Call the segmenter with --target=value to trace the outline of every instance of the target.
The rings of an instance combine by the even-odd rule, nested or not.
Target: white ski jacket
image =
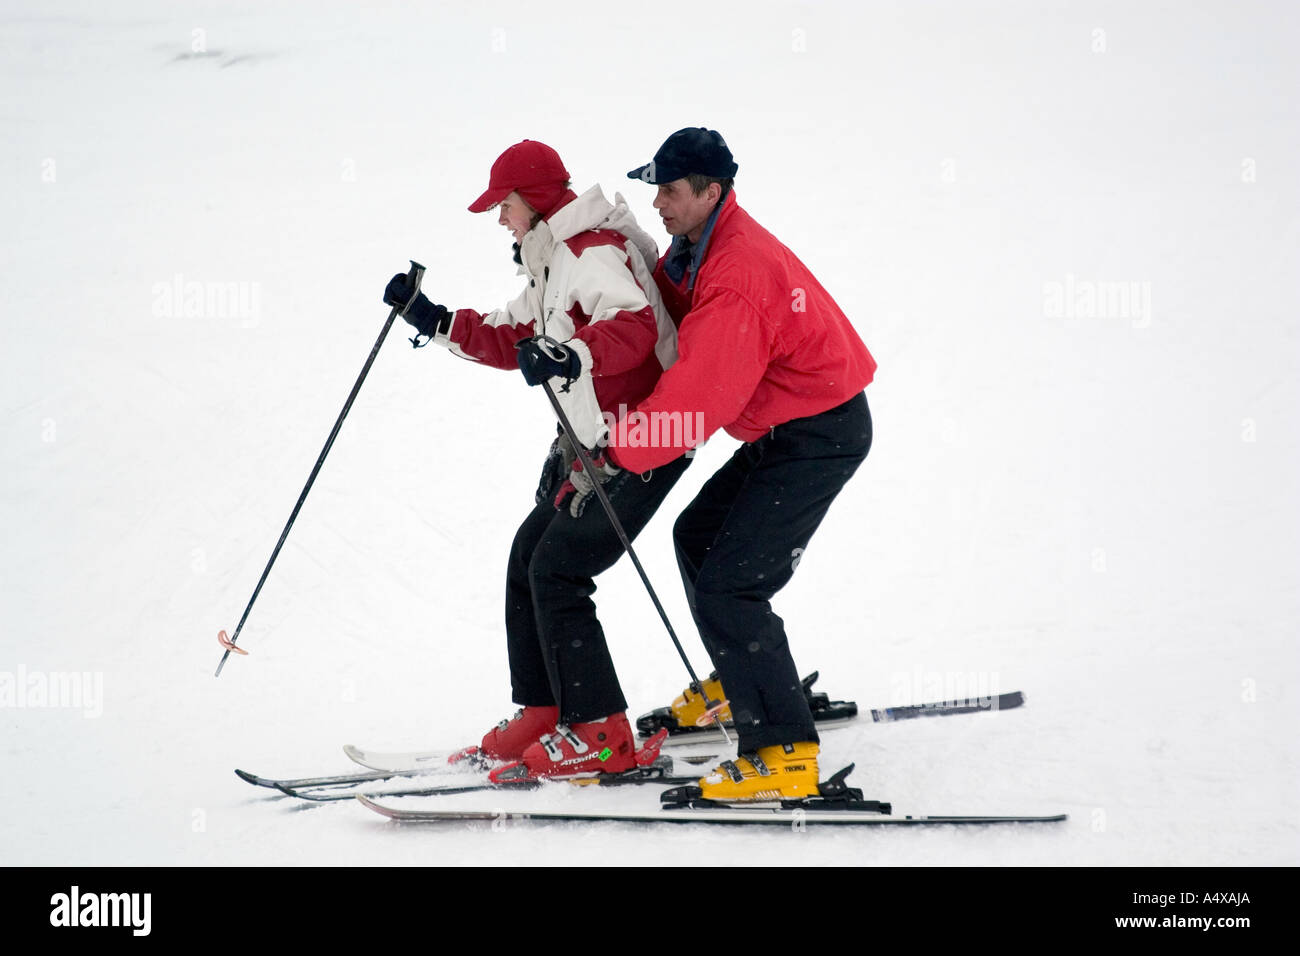
[[[578,352],[582,362],[582,375],[564,391],[562,378],[550,382],[584,446],[595,447],[603,440],[607,422],[618,418],[651,393],[662,371],[676,360],[676,329],[651,275],[659,257],[656,243],[637,223],[620,193],[611,205],[597,185],[572,199],[526,233],[519,247],[520,273],[529,280],[520,295],[503,308],[484,314],[468,309],[455,310],[448,328],[432,339],[462,357],[506,370],[517,370],[515,343],[526,338],[546,334]]]

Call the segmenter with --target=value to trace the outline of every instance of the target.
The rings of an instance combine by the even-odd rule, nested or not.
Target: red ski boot
[[[517,781],[525,768],[529,779],[601,773],[620,773],[637,767],[635,738],[624,711],[596,721],[556,726],[551,734],[533,743],[524,750],[518,763],[498,768],[489,775],[497,783]]]
[[[486,763],[506,761],[518,761],[526,748],[555,732],[558,718],[558,708],[554,706],[525,706],[511,718],[503,720],[484,736],[479,746],[466,748],[452,755],[448,762],[457,763],[468,758],[477,763]]]

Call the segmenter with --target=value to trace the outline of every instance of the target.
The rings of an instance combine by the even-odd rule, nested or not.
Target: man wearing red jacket
[[[801,261],[739,206],[732,186],[737,167],[720,133],[691,127],[671,135],[650,163],[627,174],[657,187],[655,204],[673,241],[653,275],[678,330],[678,359],[630,416],[650,423],[654,443],[643,442],[646,429],[615,427],[609,437],[609,458],[617,467],[643,474],[675,460],[720,428],[744,443],[708,481],[674,524],[674,542],[692,613],[725,690],[739,738],[739,755],[699,781],[703,797],[724,801],[817,795],[819,738],[787,642],[782,619],[771,610],[770,599],[790,580],[800,557],[836,495],[867,455],[873,431],[864,391],[877,365],[841,309]],[[653,427],[654,421],[687,421],[702,422],[702,433]]]

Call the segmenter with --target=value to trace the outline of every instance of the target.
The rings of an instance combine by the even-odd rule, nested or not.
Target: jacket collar
[[[715,207],[706,222],[698,242],[692,243],[683,235],[674,238],[665,256],[664,269],[665,273],[674,284],[679,284],[684,276],[689,275],[687,290],[693,290],[697,274],[707,252],[715,227],[725,211],[735,206],[734,187]]]
[[[567,200],[547,217],[546,221],[556,241],[565,241],[579,234],[596,228],[602,224],[614,210],[614,206],[606,199],[598,183],[579,196],[569,191]]]
[[[534,277],[549,264],[556,245],[582,233],[598,229],[613,230],[630,242],[628,249],[636,249],[649,272],[653,272],[659,257],[656,242],[637,223],[622,195],[616,192],[613,204],[604,196],[599,185],[595,185],[579,196],[569,192],[566,201],[525,235],[522,242],[513,245],[513,259],[519,266],[518,273]]]
[[[518,244],[518,257],[520,261],[520,271],[531,277],[539,276],[549,263],[555,242],[548,225],[545,221],[541,221],[529,230]]]
[[[595,228],[607,219],[614,210],[614,206],[604,197],[599,185],[595,185],[579,196],[569,190],[558,207],[526,233],[516,252],[516,258],[525,274],[534,277],[542,273],[549,264],[556,245],[581,233]]]

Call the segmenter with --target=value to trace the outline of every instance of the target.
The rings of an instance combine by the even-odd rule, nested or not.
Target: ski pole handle
[[[414,260],[410,260],[411,268],[407,275],[407,284],[411,291],[408,299],[397,314],[404,318],[419,294],[423,276],[425,272],[425,267]]]
[[[569,351],[564,345],[548,335],[535,336],[534,342],[543,353],[556,362],[563,363],[568,359]]]

